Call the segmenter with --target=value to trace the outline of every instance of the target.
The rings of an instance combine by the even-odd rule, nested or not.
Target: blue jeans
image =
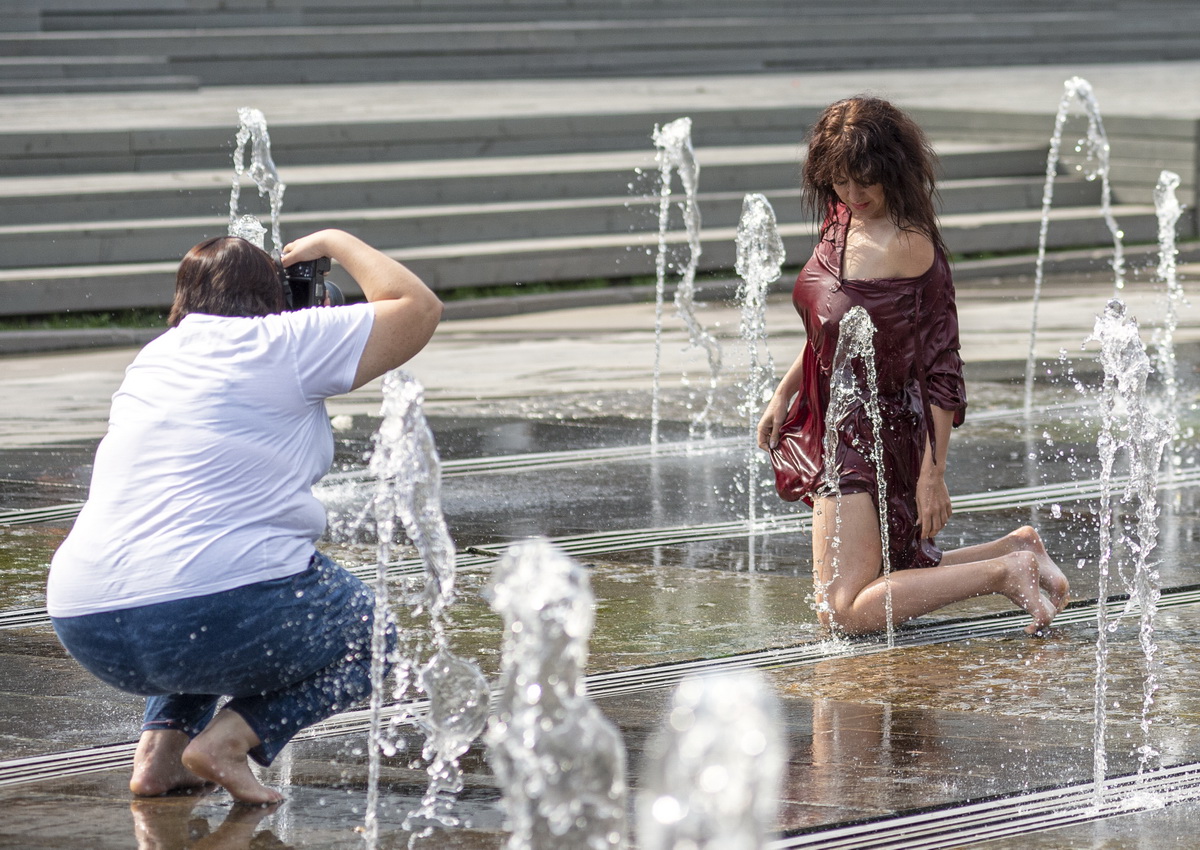
[[[102,680],[126,692],[148,696],[142,730],[176,729],[194,737],[208,725],[222,696],[232,697],[225,707],[241,715],[262,742],[249,753],[259,764],[268,765],[299,730],[340,712],[369,695],[374,594],[364,583],[318,552],[303,573],[198,597],[51,621],[61,642],[80,664]],[[395,627],[388,623],[388,654],[395,648]]]

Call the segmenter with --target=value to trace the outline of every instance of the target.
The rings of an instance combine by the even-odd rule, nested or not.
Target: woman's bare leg
[[[1058,612],[1064,608],[1069,598],[1069,580],[1049,555],[1037,531],[1030,526],[1023,526],[996,540],[944,552],[941,565],[948,566],[991,559],[1018,551],[1032,552],[1037,560],[1039,569],[1039,583]]]
[[[240,715],[228,709],[222,709],[208,726],[188,744],[182,755],[183,764],[196,775],[222,786],[239,802],[264,805],[283,800],[282,794],[261,784],[254,775],[248,763],[248,752],[262,742]]]
[[[206,780],[190,771],[182,762],[182,755],[190,740],[186,732],[170,729],[145,730],[139,739],[134,758],[134,766],[129,789],[137,796],[159,796],[177,790],[205,785]]]
[[[881,576],[882,554],[877,512],[869,494],[857,493],[840,498],[841,524],[836,526],[837,499],[821,499],[815,504],[813,526],[814,570],[819,602],[827,602],[832,611],[821,616],[822,621],[847,634],[864,634],[887,629],[886,600],[888,582]],[[1057,612],[1055,605],[1040,594],[1040,566],[1035,553],[1021,549],[974,561],[952,563],[933,568],[896,571],[891,574],[892,624],[898,624],[962,600],[992,593],[1002,594],[1030,614],[1033,620],[1026,632],[1035,633],[1048,626]]]

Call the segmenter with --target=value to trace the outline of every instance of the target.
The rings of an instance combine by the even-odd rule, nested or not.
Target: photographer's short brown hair
[[[281,268],[267,252],[240,237],[222,236],[206,240],[193,247],[182,260],[177,275],[174,301],[168,319],[168,326],[175,327],[187,314],[196,313],[225,316],[259,316],[282,312],[285,306]]]

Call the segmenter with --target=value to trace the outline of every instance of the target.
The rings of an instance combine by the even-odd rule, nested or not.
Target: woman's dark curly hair
[[[859,96],[835,102],[825,109],[809,132],[807,155],[802,171],[806,207],[825,233],[838,200],[832,184],[839,179],[851,179],[862,185],[881,184],[890,219],[899,229],[925,234],[939,250],[944,248],[936,216],[936,155],[919,126],[904,112],[882,98]]]
[[[194,246],[181,261],[177,275],[174,300],[168,319],[168,327],[175,327],[189,312],[223,316],[259,316],[282,312],[286,306],[281,268],[267,252],[240,237],[225,236],[208,239]]]

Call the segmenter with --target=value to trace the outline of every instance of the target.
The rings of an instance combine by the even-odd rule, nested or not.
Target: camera
[[[331,269],[331,260],[327,257],[322,257],[315,260],[299,262],[283,269],[286,310],[296,310],[314,306],[324,306],[327,302],[331,306],[345,304],[344,296],[339,287],[325,279],[325,274]]]

